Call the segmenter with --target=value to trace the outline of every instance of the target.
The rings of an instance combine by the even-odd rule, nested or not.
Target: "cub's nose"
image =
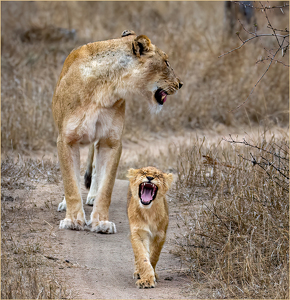
[[[154,179],[154,177],[148,176],[145,177],[150,181]]]
[[[179,82],[179,89],[183,86],[183,82]]]

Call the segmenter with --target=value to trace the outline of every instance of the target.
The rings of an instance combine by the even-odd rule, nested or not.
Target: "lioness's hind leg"
[[[109,221],[109,208],[111,201],[111,196],[115,180],[118,165],[121,154],[122,148],[121,141],[117,140],[113,141],[108,139],[101,140],[97,150],[95,149],[97,153],[97,157],[95,157],[94,161],[96,165],[96,174],[97,178],[96,183],[96,190],[93,186],[95,181],[93,174],[93,180],[89,195],[94,195],[96,192],[96,197],[94,201],[94,205],[93,210],[91,214],[91,219],[92,231],[102,233],[116,233],[116,227],[114,223]]]
[[[98,190],[98,180],[99,180],[98,176],[97,159],[98,153],[98,149],[99,147],[97,142],[93,143],[90,147],[89,153],[87,161],[87,170],[85,176],[85,183],[87,188],[89,188],[89,192],[87,196],[86,203],[88,205],[94,206],[93,205],[95,200],[97,196]]]
[[[89,189],[91,185],[92,175],[93,168],[94,150],[94,143],[92,143],[89,147],[89,151],[87,159],[87,166],[86,171],[84,177],[84,183],[86,188]]]
[[[65,211],[66,209],[66,203],[65,196],[63,200],[63,201],[59,203],[57,211]]]

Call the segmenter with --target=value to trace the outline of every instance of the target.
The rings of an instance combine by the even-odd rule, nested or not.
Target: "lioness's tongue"
[[[151,189],[147,189],[145,187],[141,194],[141,198],[143,203],[148,203],[153,200],[152,193],[151,194]]]
[[[163,90],[161,93],[161,98],[164,104],[165,100],[166,102],[167,95]]]

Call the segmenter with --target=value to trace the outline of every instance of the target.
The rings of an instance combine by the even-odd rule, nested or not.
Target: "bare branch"
[[[231,134],[229,134],[229,135],[231,139],[232,140],[228,140],[224,138],[221,140],[223,140],[230,143],[238,144],[242,144],[246,146],[248,146],[252,148],[255,148],[266,153],[273,155],[278,158],[281,158],[286,160],[288,161],[290,160],[285,157],[282,157],[276,153],[265,149],[256,145],[255,145],[248,143],[244,138],[242,142],[241,141],[237,141],[232,138]],[[289,154],[289,152],[285,150],[284,150],[286,155],[288,156]]]
[[[276,38],[278,44],[281,49],[281,45],[277,36],[275,30],[272,25],[268,17],[267,12],[264,8],[264,7],[261,1],[259,2],[262,7],[264,11],[265,16],[268,22],[268,28],[270,28],[273,32]]]
[[[256,38],[263,37],[280,37],[284,39],[290,36],[288,35],[290,34],[286,35],[264,34],[256,34],[256,35],[243,41],[241,39],[242,43],[240,46],[239,46],[217,57],[220,58],[233,52],[234,51],[241,49],[245,44],[252,40]],[[281,48],[282,47],[277,48],[280,50]],[[255,33],[250,33],[253,34]]]
[[[279,60],[273,59],[272,59],[269,57],[265,58],[263,58],[255,62],[257,63],[255,64],[260,63],[266,61],[272,60],[277,63],[279,63],[285,66],[286,67],[290,67],[290,65],[286,64],[283,62]]]
[[[269,166],[271,166],[283,176],[289,180],[289,177],[283,173],[282,173],[280,168],[278,168],[272,163],[267,159],[262,156],[260,157],[265,160]]]
[[[264,6],[263,8],[254,6],[251,4],[244,3],[239,1],[235,1],[233,2],[241,6],[248,7],[258,10],[276,9],[280,9],[284,8],[289,7],[288,1],[287,3],[286,1],[283,5],[273,6]]]
[[[230,111],[230,112],[234,112],[235,111],[245,104],[248,100],[254,91],[256,87],[260,82],[265,75],[268,71],[269,70],[271,65],[272,65],[274,58],[272,58],[266,70],[259,79],[254,86],[251,91],[249,95],[245,101],[244,101],[239,105],[235,108],[231,110]],[[276,56],[280,49],[278,49],[275,54],[274,57]]]
[[[263,12],[268,23],[268,28],[271,29],[272,33],[266,34],[264,33],[258,34],[255,29],[255,32],[251,32],[247,30],[240,20],[238,20],[242,27],[245,32],[252,36],[244,41],[241,37],[238,31],[237,35],[242,43],[241,45],[217,57],[220,58],[231,53],[240,49],[246,44],[251,41],[257,38],[264,37],[275,37],[278,46],[275,50],[275,53],[273,54],[268,50],[264,48],[269,54],[268,58],[263,58],[255,63],[257,63],[266,61],[270,61],[265,71],[260,77],[250,92],[246,100],[239,105],[235,108],[228,112],[234,112],[245,104],[249,99],[253,93],[255,89],[269,70],[273,62],[279,63],[289,68],[290,65],[285,63],[275,58],[281,49],[282,56],[283,58],[289,47],[289,32],[287,28],[283,29],[277,29],[273,27],[268,16],[267,11],[268,9],[289,7],[289,4],[284,3],[284,5],[280,6],[267,6],[260,2],[260,7],[255,7],[251,4],[247,4],[239,2],[235,2],[236,4],[241,5],[245,7],[250,7],[255,9],[259,9],[262,13]],[[284,33],[288,34],[277,34],[277,32]]]
[[[242,144],[258,150],[263,152],[270,157],[269,158],[263,155],[258,156],[259,159],[253,154],[250,152],[251,159],[247,158],[242,155],[238,154],[243,160],[251,162],[253,165],[253,167],[257,165],[267,174],[270,179],[283,189],[289,192],[289,151],[284,149],[284,143],[283,147],[272,141],[268,145],[270,146],[271,150],[266,149],[259,146],[248,143],[244,138],[243,141],[235,141],[230,134],[230,140],[222,138],[227,142],[235,144]],[[281,156],[280,150],[285,154]],[[278,147],[279,151],[276,150]]]

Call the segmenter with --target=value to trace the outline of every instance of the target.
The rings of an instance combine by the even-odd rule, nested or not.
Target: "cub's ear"
[[[121,37],[123,37],[131,35],[136,35],[134,31],[132,30],[124,30],[122,33]]]
[[[134,177],[135,175],[138,171],[138,169],[136,169],[130,168],[128,171],[127,175],[127,179],[128,177],[129,179]]]
[[[150,40],[147,36],[143,35],[138,35],[133,42],[133,53],[138,57],[139,57],[143,54],[152,50],[152,45]]]
[[[173,181],[173,174],[172,173],[168,173],[168,175],[167,173],[165,178],[166,180],[166,184],[168,188],[169,189]]]

